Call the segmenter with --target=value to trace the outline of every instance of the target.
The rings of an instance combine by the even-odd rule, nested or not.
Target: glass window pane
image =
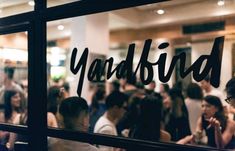
[[[35,6],[34,0],[0,0],[0,18],[9,16],[23,13],[31,11],[35,10],[34,9],[34,4]]]
[[[15,149],[16,150],[22,151],[19,149],[24,149],[24,150],[28,148],[28,136],[24,135],[11,132],[5,131],[0,131],[1,137],[0,142],[1,140],[0,146],[0,150],[3,151],[8,151],[4,149],[13,150]]]
[[[76,131],[82,128],[87,131],[91,132],[128,137],[152,141],[174,142],[174,143],[191,134],[199,134],[196,130],[197,120],[204,115],[201,105],[201,100],[207,94],[202,92],[206,90],[202,83],[197,82],[191,74],[182,78],[182,71],[186,71],[201,55],[210,55],[216,38],[218,37],[225,36],[224,44],[220,38],[219,43],[224,45],[221,67],[221,73],[220,86],[216,88],[225,109],[229,106],[223,101],[224,96],[223,91],[227,82],[234,73],[234,61],[233,55],[235,39],[234,34],[235,25],[234,18],[235,13],[234,9],[235,5],[233,1],[225,1],[225,4],[219,4],[212,0],[204,1],[195,0],[191,1],[172,1],[118,10],[102,13],[48,22],[47,27],[47,32],[48,47],[47,51],[48,77],[48,90],[53,87],[57,87],[58,96],[54,108],[56,112],[54,115],[57,120],[58,127],[74,126]],[[73,123],[68,117],[78,115],[74,112],[65,112],[59,111],[63,98],[58,94],[63,94],[67,96],[78,96],[77,90],[82,90],[81,95],[86,101],[89,107],[83,110],[89,111],[89,124],[84,122],[87,120],[87,113],[84,117],[85,121],[78,121]],[[136,79],[117,79],[115,72],[110,79],[106,79],[110,73],[107,69],[109,65],[113,69],[118,66],[121,61],[127,61],[126,58],[131,49],[134,49],[134,53],[133,58],[130,58],[133,71],[137,70],[136,75]],[[145,46],[151,45],[144,51],[148,53],[148,59],[149,63],[156,63],[153,68],[154,75],[150,75],[147,68],[140,73],[141,68],[137,68]],[[196,93],[199,100],[193,107],[188,106],[187,88],[193,81],[200,92]],[[179,59],[174,67],[167,82],[162,78],[168,73],[173,57],[181,55],[185,58],[183,69]],[[119,90],[128,96],[128,101],[117,104],[107,103],[108,98],[117,103],[122,97],[122,93],[114,94],[114,90]],[[198,144],[215,147],[207,137],[204,129],[202,137]],[[81,65],[80,70],[71,72],[71,63],[74,70],[81,59],[84,66],[86,64],[86,72],[83,72]],[[148,85],[144,85],[143,81],[148,75],[154,79]],[[84,74],[83,89],[77,89],[82,76]],[[109,61],[104,68],[104,61],[111,57],[113,58],[113,62]],[[203,70],[207,62],[203,61],[200,67],[201,72]],[[153,124],[157,129],[146,128],[146,125]],[[69,84],[69,92],[65,91],[64,83]],[[227,110],[225,115],[233,117],[233,113]],[[87,59],[84,51],[88,47],[89,53]],[[155,102],[146,96],[154,95]],[[75,62],[71,62],[72,54],[75,58]],[[218,50],[222,52],[222,49],[217,47]],[[58,112],[62,114],[57,117]],[[160,72],[163,76],[158,76]],[[155,124],[151,122],[155,120]],[[64,89],[62,92],[60,88]]]
[[[77,1],[81,1],[79,0],[47,0],[47,7],[51,7],[65,4]]]
[[[27,121],[27,117],[26,110],[27,112],[28,77],[28,48],[27,32],[22,32],[18,33],[4,35],[0,35],[0,93],[0,122],[13,124],[20,125],[26,125]]]

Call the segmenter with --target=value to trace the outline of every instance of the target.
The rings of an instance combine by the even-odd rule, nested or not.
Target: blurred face
[[[154,90],[156,86],[157,85],[153,82],[152,82],[148,85],[150,90]]]
[[[76,129],[77,130],[87,132],[89,128],[89,117],[88,113],[84,112],[82,112],[80,113],[80,117],[79,117],[73,121],[77,121],[73,123],[76,125],[74,126]]]
[[[203,90],[207,90],[208,89],[210,85],[207,81],[203,80],[200,82],[200,85]]]
[[[209,119],[214,116],[217,111],[218,111],[217,107],[215,107],[215,106],[210,104],[203,100],[202,103],[202,113],[205,119]]]
[[[227,94],[227,98],[224,100],[229,104],[234,108],[235,108],[235,98],[231,97],[233,96],[229,94]]]
[[[121,118],[122,118],[126,111],[127,106],[127,102],[125,102],[122,107],[115,106],[114,109],[116,110],[114,111],[116,114],[116,118],[118,122]]]
[[[120,86],[123,87],[126,85],[126,79],[121,78],[120,81]]]
[[[17,93],[15,95],[11,97],[11,103],[12,107],[16,107],[14,108],[20,107],[21,100],[20,95],[21,94]]]
[[[163,107],[166,109],[170,108],[172,104],[172,101],[170,97],[166,92],[164,98],[163,103]]]

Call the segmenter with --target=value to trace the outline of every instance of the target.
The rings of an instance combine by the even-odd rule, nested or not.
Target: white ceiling
[[[164,26],[178,24],[185,24],[198,23],[210,20],[210,21],[217,20],[222,20],[226,17],[235,16],[235,0],[225,0],[225,6],[218,6],[217,4],[218,0],[173,0],[169,1],[160,3],[152,4],[136,7],[125,9],[118,10],[109,12],[109,29],[113,30],[133,28],[143,28],[160,26]],[[30,0],[0,0],[0,8],[4,8],[0,15],[5,16],[14,12],[20,12],[31,9],[33,8],[26,4]],[[66,19],[64,20],[56,21],[48,23],[48,29],[54,31],[58,30],[56,28],[58,24],[64,24],[66,28],[64,31],[61,31],[61,37],[68,36],[69,32],[71,19]],[[48,3],[49,6],[53,6],[74,1],[79,1],[77,0],[49,0]],[[160,15],[153,12],[158,9],[165,9],[165,14]],[[48,37],[49,39],[53,39],[52,37]]]

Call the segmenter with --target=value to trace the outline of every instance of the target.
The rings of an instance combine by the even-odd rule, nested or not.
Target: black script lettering
[[[200,81],[203,79],[211,72],[211,77],[210,82],[214,87],[218,87],[220,82],[221,66],[223,49],[224,37],[219,37],[215,39],[213,47],[210,55],[202,55],[185,71],[186,54],[182,53],[178,55],[173,57],[168,71],[165,76],[165,71],[166,59],[167,55],[166,53],[162,53],[159,58],[156,62],[152,63],[148,61],[148,57],[152,41],[151,39],[146,40],[144,46],[139,62],[136,68],[134,73],[132,72],[133,60],[135,48],[135,44],[129,45],[128,52],[126,59],[121,61],[116,68],[112,70],[113,62],[114,61],[112,57],[106,60],[105,61],[104,66],[101,66],[101,59],[95,59],[90,66],[89,71],[87,76],[89,81],[93,81],[95,77],[99,80],[101,80],[101,75],[104,74],[106,66],[108,66],[107,71],[107,79],[111,78],[111,77],[116,71],[116,77],[119,79],[125,75],[131,81],[138,71],[140,67],[140,78],[143,84],[148,85],[153,79],[153,73],[154,75],[153,66],[158,64],[158,70],[159,80],[162,82],[168,82],[172,74],[177,61],[180,61],[180,76],[183,78],[192,72],[193,77],[196,81]],[[88,48],[85,49],[76,67],[74,69],[77,50],[78,49],[74,48],[72,53],[70,69],[73,74],[77,74],[81,67],[82,67],[80,78],[78,84],[77,92],[80,97],[82,88],[87,60],[88,54],[89,53]],[[159,45],[158,49],[164,49],[168,47],[170,43],[163,43]],[[207,61],[205,67],[201,73],[202,62]],[[148,73],[146,80],[144,73],[146,68]]]
[[[158,63],[159,79],[161,82],[165,82],[169,81],[170,77],[172,74],[174,68],[178,60],[180,61],[180,76],[183,78],[187,76],[190,72],[192,72],[193,78],[198,82],[204,79],[210,72],[211,70],[211,76],[210,83],[215,87],[219,87],[220,81],[221,70],[221,66],[223,50],[224,37],[219,37],[215,39],[212,50],[210,55],[203,55],[198,58],[186,71],[184,71],[185,67],[186,55],[185,53],[181,53],[178,55],[173,57],[172,61],[169,68],[168,72],[165,77],[165,74],[164,76],[165,71],[166,53],[160,55],[160,57]],[[201,73],[200,72],[202,65],[205,60],[207,61],[206,65]]]
[[[148,57],[152,41],[153,40],[149,39],[145,41],[145,43],[142,53],[140,60],[135,71],[135,75],[137,73],[139,66],[140,68],[140,78],[143,84],[147,85],[148,84],[153,80],[154,70],[153,72],[153,67],[151,66],[159,64],[158,63],[158,61],[154,63],[152,63],[148,61]],[[169,46],[169,43],[163,43],[157,48],[163,49]],[[145,69],[147,69],[148,75],[147,73],[147,77],[145,80],[145,73],[144,75]]]
[[[112,70],[113,60],[112,56],[110,59],[109,59],[105,61],[105,66],[106,66],[108,62],[109,64],[108,63],[107,79],[111,78],[111,77],[116,71],[116,75],[117,79],[119,79],[125,76],[129,79],[132,79],[132,76],[134,76],[132,73],[133,61],[135,46],[135,44],[131,44],[128,49],[128,53],[125,60],[122,60],[114,70]]]
[[[191,67],[189,67],[187,71],[183,74],[182,73],[182,78],[184,78],[189,72],[193,71],[193,78],[198,82],[202,80],[211,72],[210,84],[217,88],[220,84],[221,68],[222,59],[223,51],[224,40],[224,36],[221,37],[217,37],[214,42],[212,50],[210,55],[203,55],[199,57]],[[202,72],[200,74],[200,71],[202,64],[205,59],[207,62]]]
[[[101,61],[102,63],[101,59],[95,59],[90,66],[88,73],[88,80],[90,81],[94,81],[95,76],[98,82],[99,81],[101,82],[102,71],[101,68]],[[103,71],[104,73],[104,68]]]
[[[80,78],[78,83],[77,92],[78,96],[81,96],[82,88],[84,80],[84,76],[87,62],[88,52],[89,52],[88,48],[85,49],[76,67],[75,68],[75,63],[77,52],[77,48],[74,48],[72,52],[71,60],[70,69],[73,74],[77,74],[81,67],[82,67],[82,72],[81,70]]]

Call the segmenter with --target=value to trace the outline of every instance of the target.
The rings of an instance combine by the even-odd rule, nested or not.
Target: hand
[[[191,135],[187,136],[180,140],[175,143],[180,144],[184,145],[189,143],[194,144],[194,139],[195,139],[194,135]]]
[[[209,120],[210,125],[206,128],[208,129],[212,126],[216,128],[220,129],[220,122],[215,118],[211,117]]]

